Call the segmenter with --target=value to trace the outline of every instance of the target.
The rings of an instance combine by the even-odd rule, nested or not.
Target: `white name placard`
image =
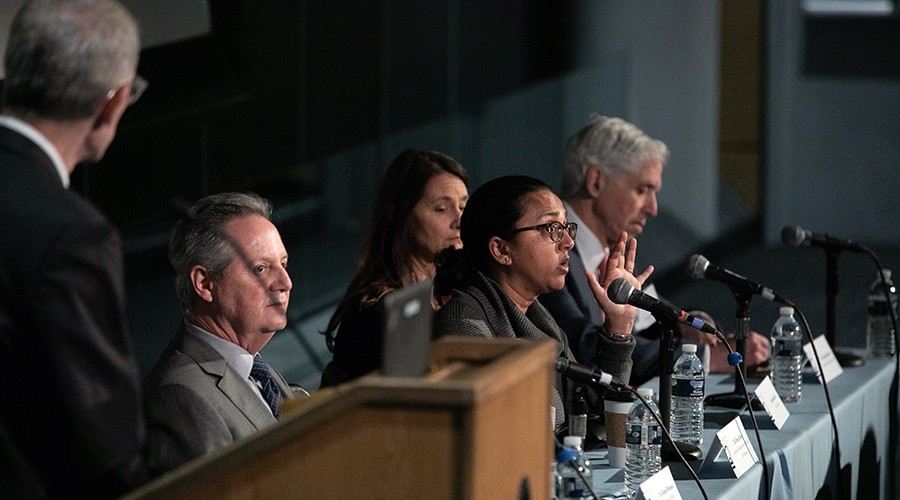
[[[728,459],[736,478],[740,478],[750,467],[757,462],[758,458],[743,427],[739,415],[717,432],[712,444],[701,467],[705,467],[708,462],[716,462],[723,451]]]
[[[677,488],[668,465],[639,485],[636,498],[647,500],[681,500],[682,498]]]
[[[815,349],[819,356],[821,363],[821,370],[824,374],[825,383],[828,383],[842,373],[843,371],[832,349],[824,335],[821,335],[814,339]],[[816,360],[812,345],[808,343],[802,347],[806,356],[813,368],[816,375],[821,383],[823,376],[820,372],[819,366]]]
[[[756,396],[761,402],[776,428],[780,430],[790,415],[781,398],[777,392],[772,381],[771,376],[766,376],[760,383],[754,392]]]

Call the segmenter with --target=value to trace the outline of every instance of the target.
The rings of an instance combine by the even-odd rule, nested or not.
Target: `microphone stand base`
[[[661,457],[662,461],[676,461],[680,462],[678,455],[679,450],[687,461],[693,461],[700,460],[703,455],[699,447],[691,444],[680,442],[673,442],[665,440],[662,444],[661,449]]]
[[[864,358],[858,355],[846,352],[836,351],[835,349],[834,354],[839,363],[842,367],[856,367],[863,366],[865,362]]]
[[[739,392],[715,394],[706,397],[704,404],[707,406],[721,407],[735,409],[741,409],[746,407],[746,398],[744,394]],[[751,403],[754,411],[765,411],[762,403],[751,394]]]

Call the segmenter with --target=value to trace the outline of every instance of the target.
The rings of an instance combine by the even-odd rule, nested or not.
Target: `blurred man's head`
[[[27,0],[12,21],[5,57],[5,78],[2,111],[17,117],[38,128],[54,142],[57,131],[41,125],[52,124],[80,124],[78,142],[71,152],[60,151],[71,170],[77,162],[92,162],[100,160],[113,139],[119,119],[127,106],[136,99],[146,83],[136,75],[140,46],[138,28],[135,20],[122,5],[110,0]]]

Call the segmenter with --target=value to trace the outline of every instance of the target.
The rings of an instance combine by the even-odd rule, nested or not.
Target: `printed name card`
[[[821,370],[824,374],[825,383],[828,383],[842,373],[843,371],[832,349],[824,335],[821,335],[814,339],[815,349],[818,353],[821,364]],[[820,372],[819,368],[812,345],[808,343],[802,347],[804,352],[812,367],[821,384],[823,376]]]
[[[739,478],[757,462],[758,458],[743,427],[739,415],[717,432],[715,438],[701,467],[705,467],[707,463],[716,461],[723,451],[728,459],[735,477]]]
[[[647,500],[681,500],[682,498],[676,486],[668,465],[639,485],[636,498]]]
[[[761,402],[776,428],[780,430],[790,415],[776,389],[772,381],[771,376],[766,376],[760,383],[754,392],[756,396]]]

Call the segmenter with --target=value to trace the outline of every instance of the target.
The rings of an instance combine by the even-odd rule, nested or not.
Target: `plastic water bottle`
[[[660,470],[661,464],[660,456],[662,440],[662,435],[659,425],[652,415],[651,411],[658,415],[658,410],[652,399],[653,390],[649,388],[640,388],[636,391],[649,405],[645,405],[640,399],[635,401],[627,417],[626,432],[626,453],[625,480],[626,492],[629,498],[635,497],[640,484]]]
[[[801,372],[802,360],[802,332],[799,324],[793,316],[794,307],[785,306],[780,308],[780,316],[773,326],[771,336],[772,360],[773,358],[772,373],[773,383],[779,395],[786,404],[800,401],[802,394],[802,376]]]
[[[703,419],[703,402],[705,390],[705,372],[702,362],[696,354],[697,348],[695,344],[682,344],[682,353],[675,363],[673,371],[672,384],[672,405],[670,427],[672,440],[697,446],[702,445]]]
[[[582,444],[582,438],[579,436],[566,436],[564,439],[564,445],[575,450],[576,454],[571,460],[560,460],[558,466],[559,474],[562,484],[561,491],[557,498],[566,499],[592,499],[591,490],[588,486],[592,484],[592,474],[590,462],[586,457],[583,451]]]
[[[877,277],[869,289],[868,304],[867,337],[867,350],[871,357],[890,357],[895,354],[896,344],[890,309],[897,313],[897,298],[896,289],[891,279],[891,271],[885,268],[884,274],[885,281],[890,291],[890,301],[886,298],[881,273],[877,273]]]
[[[583,445],[587,434],[587,420],[588,406],[585,398],[583,385],[578,384],[574,389],[572,409],[569,416],[569,430],[568,434],[571,436],[581,436]]]
[[[549,497],[551,500],[555,500],[559,498],[558,495],[561,489],[561,478],[559,472],[558,462],[555,456],[551,463],[551,482],[550,486]]]

